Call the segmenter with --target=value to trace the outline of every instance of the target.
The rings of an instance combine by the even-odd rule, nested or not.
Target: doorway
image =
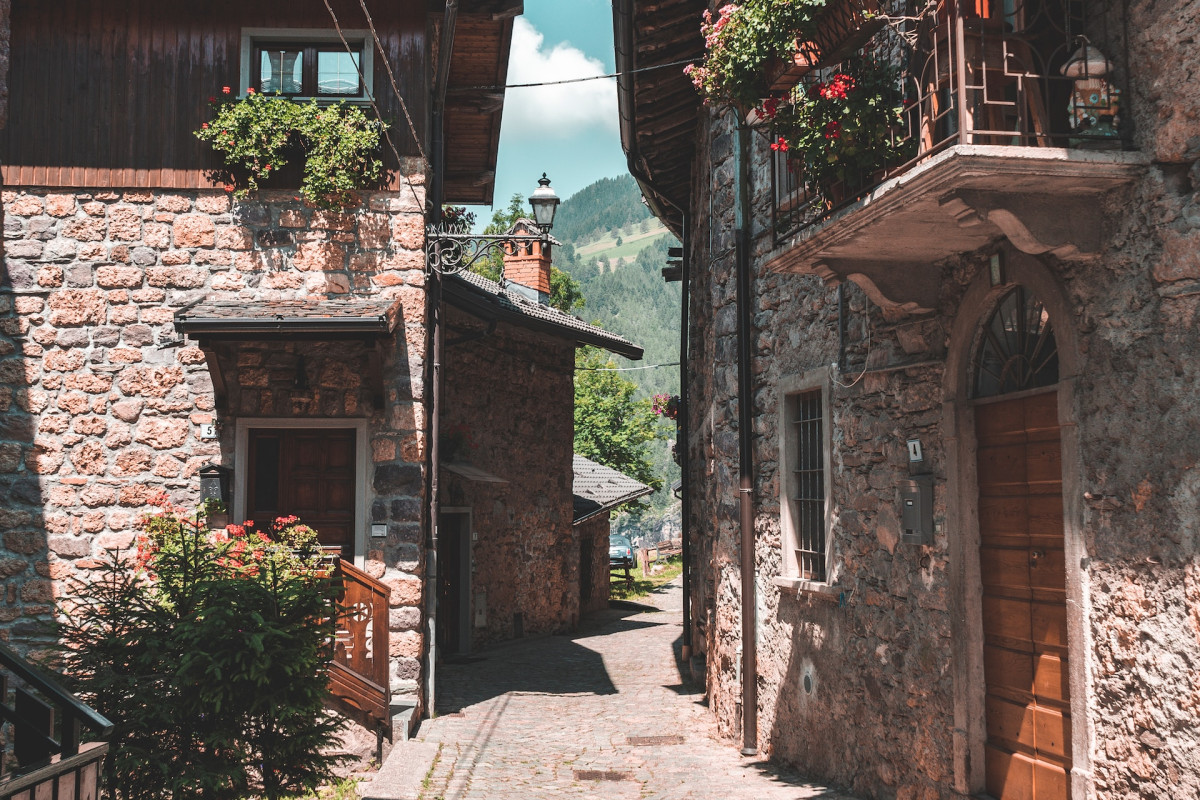
[[[277,517],[294,515],[317,532],[321,546],[341,548],[341,557],[353,563],[356,554],[357,458],[357,431],[352,428],[252,428],[247,431],[246,468],[247,473],[244,518],[256,521],[263,530]]]
[[[439,514],[437,556],[437,643],[439,652],[448,655],[464,655],[470,652],[471,530],[471,514],[467,511],[444,510]]]

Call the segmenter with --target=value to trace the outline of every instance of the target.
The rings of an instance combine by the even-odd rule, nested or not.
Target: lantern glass
[[[550,186],[550,181],[544,172],[542,178],[538,180],[539,186],[528,199],[534,211],[535,222],[543,232],[548,232],[552,227],[557,207],[561,201]]]

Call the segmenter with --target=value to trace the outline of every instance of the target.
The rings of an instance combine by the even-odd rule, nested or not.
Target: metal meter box
[[[901,523],[901,539],[902,543],[924,545],[933,543],[933,475],[922,475],[903,480],[900,485]]]

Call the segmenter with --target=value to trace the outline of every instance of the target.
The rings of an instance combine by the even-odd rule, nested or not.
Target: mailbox
[[[231,499],[230,488],[230,480],[233,472],[229,468],[212,463],[208,463],[198,470],[201,483],[201,500],[214,500],[219,502],[228,509]]]
[[[903,543],[924,545],[933,543],[933,475],[922,475],[903,480],[900,487],[901,521],[901,539]]]

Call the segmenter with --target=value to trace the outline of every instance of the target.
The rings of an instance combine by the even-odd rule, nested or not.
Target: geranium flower
[[[222,89],[222,93],[227,95],[231,93],[231,88],[228,86],[223,86]]]
[[[777,141],[770,144],[770,148],[774,151],[786,152],[788,149],[788,143],[784,137],[778,137]]]

